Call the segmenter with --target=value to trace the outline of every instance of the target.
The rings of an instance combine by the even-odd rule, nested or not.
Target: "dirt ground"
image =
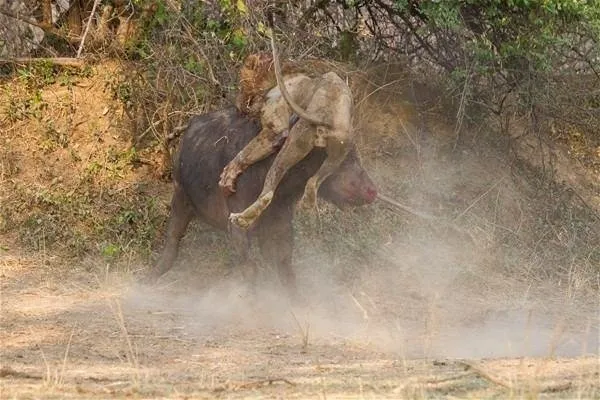
[[[505,330],[472,322],[474,328],[455,331],[445,321],[443,307],[432,307],[430,301],[405,293],[373,292],[367,278],[362,288],[347,289],[322,275],[316,279],[312,267],[300,277],[301,286],[308,299],[303,306],[291,305],[279,296],[275,285],[267,283],[251,296],[234,277],[224,277],[220,266],[212,264],[193,265],[193,253],[187,254],[178,269],[156,286],[138,286],[130,275],[82,265],[65,268],[46,268],[43,259],[15,255],[5,251],[0,259],[2,271],[2,355],[0,377],[2,399],[71,398],[504,398],[598,398],[600,394],[600,365],[596,346],[593,312],[586,328],[576,333],[569,325],[569,317],[550,327],[552,339],[546,339],[535,322]],[[370,278],[371,285],[381,285],[386,276]],[[483,315],[477,310],[471,310],[468,315]],[[533,357],[510,357],[514,353]],[[523,336],[508,336],[518,330]]]
[[[453,125],[428,114],[426,131],[409,122],[412,110],[393,92],[369,96],[376,104],[370,108],[363,104],[363,134],[359,141],[363,162],[381,192],[437,217],[434,221],[391,210],[379,203],[346,213],[324,207],[319,227],[297,221],[298,240],[293,258],[303,302],[290,304],[268,270],[253,294],[235,274],[226,275],[224,265],[229,253],[225,236],[196,225],[187,235],[177,265],[154,286],[141,285],[134,277],[145,268],[137,254],[157,250],[172,186],[159,179],[159,151],[133,152],[119,120],[120,110],[105,87],[112,81],[112,70],[99,68],[93,77],[68,77],[74,85],[50,84],[35,97],[16,79],[5,92],[10,135],[0,136],[0,399],[127,398],[474,398],[600,398],[600,298],[598,292],[598,242],[589,205],[600,205],[597,176],[570,167],[572,159],[557,159],[558,177],[579,190],[575,192],[540,185],[486,143],[484,130],[458,145]]]

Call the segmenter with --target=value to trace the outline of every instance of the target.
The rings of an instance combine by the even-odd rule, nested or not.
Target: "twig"
[[[274,383],[281,382],[285,383],[291,386],[296,386],[296,384],[285,378],[280,378],[267,378],[257,381],[244,383],[236,385],[235,386],[236,389],[248,389],[262,386],[266,385],[270,385]]]
[[[567,382],[565,383],[553,385],[549,385],[540,389],[540,392],[560,392],[568,390],[572,388],[573,386],[573,382]]]
[[[46,375],[45,380],[48,382],[46,383],[50,383],[51,373],[50,366],[45,355],[43,350],[41,346],[40,345],[39,349],[46,368]]]
[[[75,328],[73,328],[66,347],[62,365],[61,372],[58,378],[57,377],[58,383],[58,384],[62,384],[66,367],[68,356],[71,345],[72,339],[75,332]]]
[[[412,137],[405,124],[401,119],[398,120],[405,134],[408,138],[411,143],[414,147],[416,151],[418,159],[420,160],[420,148],[415,138]]]
[[[208,72],[209,77],[212,83],[220,88],[222,86],[221,82],[217,79],[214,73],[213,69],[209,60],[211,60],[207,56],[202,46],[196,39],[191,29],[191,24],[184,18],[185,23],[183,25],[184,29],[187,34],[189,39],[196,45],[196,47],[205,61]]]
[[[308,8],[298,20],[299,21],[298,25],[300,30],[303,30],[308,20],[313,17],[313,13],[314,15],[318,10],[322,10],[327,4],[330,1],[326,0],[319,0],[319,1]]]
[[[510,390],[514,390],[513,386],[497,378],[492,376],[481,368],[481,367],[472,362],[468,361],[458,361],[458,363],[463,365],[474,372],[481,377],[490,382],[496,385],[501,386]]]
[[[113,315],[117,322],[120,329],[121,336],[125,339],[127,346],[128,352],[127,350],[126,355],[127,359],[131,366],[135,368],[135,379],[138,380],[139,378],[139,364],[138,359],[134,350],[131,336],[127,330],[123,313],[119,299],[113,299],[108,298],[108,303],[109,307],[113,313]]]
[[[570,187],[569,190],[573,192],[573,193],[591,213],[593,217],[595,217],[600,223],[600,215],[593,207],[589,205],[585,199],[574,188]]]
[[[381,200],[388,204],[417,216],[426,220],[435,222],[442,226],[444,226],[462,234],[467,235],[473,242],[477,242],[476,241],[472,234],[466,230],[458,226],[454,222],[439,218],[429,214],[417,211],[394,200],[382,194],[378,194],[377,197]]]
[[[212,391],[215,392],[221,392],[232,391],[257,388],[262,386],[271,385],[274,383],[280,382],[285,383],[291,386],[296,386],[296,383],[284,378],[273,377],[275,378],[267,378],[252,382],[235,383],[231,383],[224,386],[215,387]]]
[[[91,27],[91,22],[95,14],[96,9],[100,1],[101,0],[95,0],[88,20],[86,26],[86,28],[81,39],[80,45],[78,49],[76,57],[80,58],[84,45],[86,37],[89,31],[90,25]]]
[[[310,326],[307,320],[306,329],[304,329],[297,318],[295,314],[292,310],[290,310],[290,314],[291,314],[299,329],[302,335],[303,352],[306,352],[307,350],[309,339],[309,328]]]
[[[362,306],[351,292],[349,293],[351,298],[355,304],[361,311],[363,313],[363,317],[367,322],[369,319],[369,318],[367,310]]]
[[[387,87],[395,84],[404,81],[404,79],[398,79],[393,81],[392,81],[385,84],[375,89],[367,95],[356,104],[355,108],[357,108],[367,99],[372,95],[383,89]]]
[[[462,379],[468,377],[472,375],[472,372],[465,372],[467,373],[456,375],[451,376],[444,378],[440,378],[436,379],[436,378],[429,379],[425,382],[428,384],[440,384],[449,382]]]
[[[378,192],[377,198],[386,203],[393,206],[410,213],[421,218],[428,220],[436,220],[437,218],[429,214],[424,213],[413,209],[390,198]]]
[[[479,196],[463,211],[456,217],[455,216],[454,220],[457,220],[464,215],[473,207],[484,197],[503,181],[505,177],[502,177],[483,193]]]
[[[29,374],[29,373],[17,371],[12,368],[7,366],[4,366],[0,368],[0,378],[13,377],[13,378],[22,379],[35,379],[42,380],[43,378],[42,376]]]
[[[228,144],[229,140],[228,136],[223,136],[221,137],[216,141],[215,140],[214,146],[215,146],[220,142],[223,140],[225,140]]]
[[[460,134],[460,130],[461,130],[465,114],[465,107],[467,91],[471,76],[471,69],[470,67],[465,80],[463,90],[461,95],[461,99],[457,113],[456,119],[455,132],[455,142],[453,148],[454,151],[458,145]]]
[[[80,59],[67,57],[43,58],[17,57],[19,58],[4,59],[0,59],[0,64],[14,63],[15,64],[27,64],[41,62],[50,63],[58,65],[77,67],[82,67],[85,65],[84,60]]]

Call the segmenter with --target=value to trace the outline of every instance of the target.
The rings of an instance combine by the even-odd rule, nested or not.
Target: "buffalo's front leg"
[[[297,129],[292,130],[269,170],[261,193],[256,201],[242,212],[230,214],[230,221],[242,228],[246,229],[256,221],[271,202],[276,188],[289,169],[304,158],[312,149],[312,137],[304,132],[298,132],[311,128],[297,127]]]
[[[158,262],[152,270],[148,278],[152,280],[156,279],[171,269],[178,253],[179,245],[180,241],[184,235],[188,225],[194,214],[194,210],[187,197],[180,185],[175,182],[175,188],[171,203],[171,207],[166,234],[166,240],[165,245]]]

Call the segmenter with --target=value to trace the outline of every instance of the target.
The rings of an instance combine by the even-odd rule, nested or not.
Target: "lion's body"
[[[237,177],[249,166],[265,158],[275,152],[282,136],[289,134],[268,173],[261,194],[255,203],[241,213],[231,213],[230,220],[242,228],[248,228],[269,204],[274,191],[289,169],[311,152],[314,147],[325,147],[328,156],[319,170],[307,183],[304,197],[305,203],[316,206],[317,191],[321,183],[338,168],[345,157],[352,142],[352,128],[351,124],[353,109],[352,94],[347,84],[335,72],[329,72],[318,77],[312,78],[301,72],[299,68],[289,63],[283,69],[279,65],[273,41],[273,58],[261,53],[247,57],[240,73],[240,94],[236,102],[238,109],[252,118],[260,118],[262,130],[223,170],[219,185],[230,192],[235,192],[234,184]],[[294,113],[300,117],[300,121],[290,133],[290,120]]]

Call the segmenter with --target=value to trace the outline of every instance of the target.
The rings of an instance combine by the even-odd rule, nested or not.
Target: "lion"
[[[235,180],[248,166],[265,158],[276,151],[282,135],[287,136],[268,173],[258,199],[243,212],[230,214],[230,221],[245,230],[258,218],[271,202],[276,188],[287,171],[316,147],[324,147],[327,157],[318,171],[307,183],[302,201],[306,207],[315,207],[318,189],[322,182],[337,169],[347,155],[353,140],[352,118],[353,110],[353,100],[350,88],[336,73],[331,72],[312,78],[293,65],[286,64],[286,72],[282,73],[273,36],[271,34],[272,59],[264,53],[248,56],[240,73],[241,89],[236,104],[240,110],[252,118],[260,116],[261,130],[224,169],[221,175],[219,185],[225,190],[233,193]],[[290,122],[295,114],[300,119],[290,131]]]

